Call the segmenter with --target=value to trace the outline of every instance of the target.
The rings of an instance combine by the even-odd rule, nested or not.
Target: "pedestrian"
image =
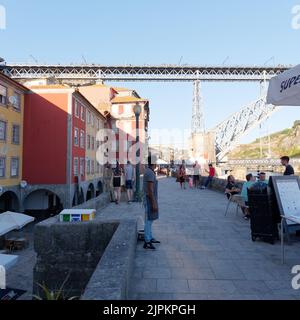
[[[284,156],[279,160],[281,160],[281,164],[285,167],[285,170],[284,175],[287,176],[293,175],[295,174],[294,169],[289,163],[290,159],[288,156]]]
[[[135,173],[134,168],[130,161],[128,161],[126,166],[125,167],[125,183],[127,194],[128,204],[130,204],[133,200],[133,186],[135,179]]]
[[[180,185],[181,189],[186,189],[186,170],[184,164],[182,164],[181,166],[180,164],[178,175],[178,181]]]
[[[199,163],[198,162],[197,160],[193,166],[194,172],[194,177],[193,175],[194,181],[193,181],[195,189],[199,188],[200,184],[201,167]]]
[[[144,239],[145,237],[144,249],[156,250],[153,244],[159,244],[160,242],[153,237],[152,230],[152,225],[154,221],[159,219],[158,198],[158,183],[155,172],[156,165],[155,163],[155,159],[150,156],[148,158],[148,166],[145,171],[143,181],[144,200],[145,210],[145,216]]]
[[[116,166],[113,170],[113,186],[114,190],[115,202],[117,205],[120,203],[121,197],[121,184],[122,174],[122,170],[120,166],[118,160]]]
[[[213,168],[213,164],[209,164],[209,170],[204,170],[209,174],[206,180],[205,184],[202,188],[202,189],[206,189],[213,180],[214,176],[215,178],[216,172],[216,171],[214,167]]]
[[[113,173],[112,166],[107,162],[104,169],[104,178],[105,188],[108,193],[109,193],[111,202],[115,201],[114,200],[113,189]]]

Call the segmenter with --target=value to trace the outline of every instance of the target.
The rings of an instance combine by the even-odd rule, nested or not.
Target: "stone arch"
[[[12,191],[5,191],[0,197],[0,212],[11,211],[18,211],[20,208],[20,202],[18,197],[16,193]]]
[[[54,192],[48,189],[40,188],[42,189],[37,189],[30,192],[25,198],[23,204],[24,210],[31,215],[39,217],[44,218],[58,214],[63,208],[63,204],[61,198]]]
[[[87,190],[86,197],[86,201],[88,201],[94,198],[95,198],[95,188],[93,183],[90,183]]]
[[[98,180],[96,192],[96,197],[97,197],[103,193],[103,184],[101,180],[99,182]]]

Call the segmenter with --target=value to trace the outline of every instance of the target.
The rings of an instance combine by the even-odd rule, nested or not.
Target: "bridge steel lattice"
[[[263,66],[181,66],[176,65],[142,66],[135,66],[131,65],[119,66],[85,65],[42,65],[20,64],[9,64],[4,67],[6,73],[15,79],[24,80],[28,79],[53,78],[66,81],[89,82],[100,80],[109,81],[193,81],[197,80],[206,81],[258,81],[267,80],[287,70],[290,67],[284,66],[269,67]]]

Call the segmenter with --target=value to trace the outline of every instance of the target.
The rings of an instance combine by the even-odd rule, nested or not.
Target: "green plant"
[[[64,292],[64,288],[68,280],[69,280],[70,274],[68,274],[68,275],[61,285],[58,290],[52,290],[48,288],[47,287],[45,284],[41,284],[37,283],[38,287],[42,290],[42,297],[38,295],[33,295],[33,299],[41,301],[44,300],[50,301],[69,300],[76,300],[80,298],[78,297],[65,298]]]

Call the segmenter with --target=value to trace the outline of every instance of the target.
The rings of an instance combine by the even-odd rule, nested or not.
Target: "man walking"
[[[284,156],[279,160],[281,160],[281,164],[285,167],[285,170],[284,175],[287,176],[294,175],[294,168],[289,164],[290,158],[288,156]]]
[[[152,233],[152,226],[153,222],[159,218],[158,201],[158,183],[155,172],[156,164],[152,162],[151,156],[148,157],[148,168],[146,168],[144,175],[143,184],[145,211],[145,225],[144,234],[145,240],[144,249],[156,250],[153,244],[160,243],[160,241],[155,240]]]
[[[135,171],[133,166],[130,161],[128,161],[126,166],[125,167],[125,175],[127,195],[128,200],[128,204],[130,204],[133,200],[133,186],[135,178]]]

